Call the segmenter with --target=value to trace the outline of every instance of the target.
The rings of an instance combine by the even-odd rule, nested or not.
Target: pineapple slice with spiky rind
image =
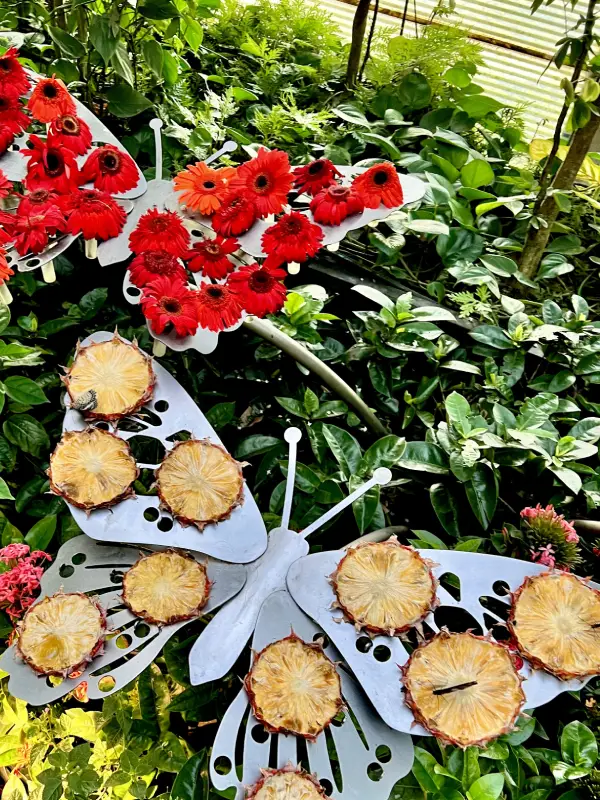
[[[379,543],[368,543],[349,550],[331,577],[338,605],[343,610],[345,617],[358,627],[374,634],[398,635],[423,620],[435,606],[437,582],[426,562],[416,551],[393,540]]]
[[[128,444],[113,433],[92,427],[81,431],[66,431],[50,457],[50,467],[48,471],[51,491],[61,496],[68,502],[76,507],[88,510],[110,506],[133,494],[132,485],[138,476],[139,471]]]
[[[256,655],[252,667],[245,680],[245,685],[255,717],[272,733],[287,733],[313,740],[329,725],[343,705],[340,678],[333,663],[324,653],[320,645],[307,643],[293,634],[269,645]]]
[[[95,406],[84,411],[85,415],[95,419],[114,420],[136,412],[151,398],[155,381],[151,358],[140,349],[137,344],[124,341],[116,334],[110,341],[92,343],[85,347],[78,347],[74,361],[63,380],[72,403],[76,404],[78,399],[93,391],[95,398]]]
[[[521,685],[522,679],[517,670],[514,657],[506,647],[485,637],[477,636],[469,632],[453,633],[444,630],[417,648],[402,669],[405,692],[405,701],[411,709],[416,720],[435,736],[445,742],[459,747],[480,746],[513,729],[525,699]]]
[[[587,585],[584,580],[574,575],[556,571],[528,577],[514,595],[508,625],[515,639],[519,652],[534,666],[542,669],[563,680],[586,677],[600,674],[600,592]]]
[[[177,444],[166,456],[156,473],[156,482],[161,502],[180,523],[194,525],[202,531],[206,525],[227,519],[235,507],[243,502],[243,480],[241,464],[234,460],[224,448],[207,440],[195,440],[191,439]]]
[[[38,673],[66,677],[83,669],[101,649],[105,641],[107,624],[104,609],[93,599],[82,593],[64,593],[60,592],[43,599],[29,609],[20,624],[17,650],[21,657]]]
[[[210,588],[206,567],[187,554],[170,550],[142,557],[123,576],[123,601],[135,615],[153,624],[166,625],[197,617],[208,600]]]
[[[322,800],[327,796],[323,788],[316,778],[299,767],[290,764],[280,770],[266,769],[261,769],[262,777],[258,782],[246,790],[246,800]]]

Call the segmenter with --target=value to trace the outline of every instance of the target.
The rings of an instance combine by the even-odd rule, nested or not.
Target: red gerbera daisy
[[[98,148],[89,155],[82,169],[83,182],[93,182],[95,188],[115,194],[124,192],[137,186],[139,180],[138,169],[133,159],[122,150],[110,144],[106,144]]]
[[[136,254],[149,250],[168,252],[179,258],[185,258],[189,249],[190,237],[188,230],[184,226],[181,219],[175,212],[163,211],[153,208],[140,217],[136,228],[129,236],[129,246],[132,252]]]
[[[253,201],[247,196],[230,194],[225,197],[219,209],[214,215],[212,219],[212,226],[215,231],[225,237],[239,236],[246,232],[251,228],[257,217],[257,211]]]
[[[238,296],[243,307],[247,312],[261,318],[278,311],[283,307],[287,292],[282,280],[286,275],[285,271],[281,269],[268,269],[257,264],[251,264],[230,275],[227,281],[227,286]]]
[[[126,220],[126,211],[107,193],[92,189],[77,190],[64,199],[62,206],[67,218],[67,231],[74,235],[81,233],[86,240],[92,239],[103,240],[116,237],[122,230]]]
[[[352,184],[353,189],[363,196],[366,208],[375,209],[382,203],[388,208],[393,208],[401,205],[403,201],[403,193],[395,166],[388,162],[383,162],[375,165],[356,177]]]
[[[150,322],[152,328],[157,334],[162,334],[168,326],[172,326],[179,336],[193,335],[198,327],[197,304],[197,293],[189,289],[183,281],[163,276],[158,278],[144,288],[141,300],[143,313]]]
[[[317,194],[310,203],[310,208],[315,222],[325,225],[339,226],[348,216],[364,212],[364,201],[361,195],[350,187],[335,185],[324,189]]]
[[[0,155],[4,153],[13,142],[15,138],[16,134],[14,128],[4,123],[0,122]]]
[[[27,151],[22,151],[24,156],[30,159],[27,170],[25,182],[26,187],[31,190],[38,188],[52,189],[62,194],[66,194],[76,189],[79,182],[79,172],[74,154],[65,148],[52,147],[33,133],[29,138],[29,145],[31,149]]]
[[[24,69],[18,60],[18,50],[11,46],[4,54],[0,56],[0,93],[12,96],[16,98],[26,93],[30,87],[30,82]]]
[[[129,266],[130,278],[131,282],[140,287],[145,285],[154,281],[159,277],[164,276],[170,279],[178,279],[185,283],[186,279],[186,273],[184,267],[176,257],[169,253],[162,251],[146,251],[141,253],[134,258]]]
[[[27,129],[31,121],[29,117],[24,113],[22,104],[19,99],[4,93],[0,93],[0,124],[4,125],[11,129],[14,134],[18,134]]]
[[[19,203],[16,213],[20,215],[45,213],[49,208],[56,207],[60,208],[60,198],[57,192],[49,189],[37,189],[23,196]]]
[[[48,134],[48,145],[55,147],[59,147],[63,146],[75,153],[77,155],[83,155],[90,149],[92,142],[92,134],[89,127],[85,121],[73,115],[66,114],[58,117],[52,121]]]
[[[4,249],[0,247],[0,284],[3,284],[8,281],[9,277],[14,275],[14,271],[10,268],[7,261],[6,254]]]
[[[241,318],[242,308],[238,296],[231,291],[226,285],[203,283],[199,288],[197,301],[198,307],[198,318],[200,326],[209,330],[217,332],[234,325]]]
[[[293,179],[287,154],[278,150],[269,151],[261,147],[257,157],[243,164],[237,169],[237,173],[229,185],[232,192],[247,195],[254,203],[259,217],[263,217],[273,213],[279,213],[287,203],[287,196],[292,187]]]
[[[227,239],[218,235],[215,239],[206,239],[196,242],[188,255],[191,259],[188,264],[188,268],[193,272],[201,272],[207,277],[213,279],[222,279],[235,269],[235,264],[226,257],[234,253],[240,248],[236,239]]]
[[[50,122],[62,115],[76,115],[76,106],[65,85],[59,78],[40,78],[29,99],[27,106],[34,118],[43,123]]]
[[[7,177],[1,169],[0,171],[0,199],[8,196],[13,188],[13,184],[9,181]]]
[[[319,226],[312,223],[304,214],[293,211],[281,217],[273,226],[264,231],[261,242],[263,250],[268,256],[268,267],[277,267],[286,262],[302,262],[315,255],[319,251],[323,238],[323,232]]]
[[[12,241],[13,239],[14,226],[16,218],[15,215],[2,211],[0,211],[0,247]]]
[[[43,213],[32,213],[24,215],[2,215],[0,222],[4,224],[13,241],[16,249],[21,257],[28,253],[38,254],[44,250],[48,243],[50,235],[65,229],[65,219],[58,208],[54,207]],[[8,216],[12,217],[12,223],[5,220]]]
[[[323,189],[336,184],[336,177],[341,177],[341,174],[330,160],[322,158],[313,161],[306,165],[294,169],[294,184],[296,189],[301,193],[305,193],[314,196]]]
[[[211,215],[220,208],[222,202],[228,190],[228,182],[236,175],[236,169],[228,167],[216,170],[209,167],[203,162],[198,162],[194,165],[190,165],[176,176],[174,180],[174,186],[176,190],[181,192],[179,199],[187,208],[198,211],[204,215]]]

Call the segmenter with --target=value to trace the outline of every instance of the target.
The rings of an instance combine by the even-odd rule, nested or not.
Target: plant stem
[[[316,375],[334,391],[361,416],[371,430],[380,435],[385,435],[389,432],[384,425],[356,392],[327,365],[305,347],[282,332],[268,320],[263,320],[252,317],[248,317],[244,322],[244,326],[254,333],[260,336],[276,346],[302,364]]]
[[[366,47],[365,54],[359,74],[359,81],[362,81],[364,71],[370,56],[371,47],[375,29],[379,7],[379,0],[375,0],[375,3],[373,11],[371,25]]]
[[[368,15],[370,4],[370,0],[359,0],[353,20],[351,46],[348,61],[346,77],[346,83],[348,87],[355,86],[359,70],[363,44],[366,28]]]

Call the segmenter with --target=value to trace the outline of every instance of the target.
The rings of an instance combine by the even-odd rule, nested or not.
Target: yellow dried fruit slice
[[[63,379],[70,397],[72,406],[79,409],[87,416],[99,419],[114,420],[139,410],[152,396],[155,379],[151,359],[136,344],[124,341],[116,334],[110,341],[93,343],[85,347],[78,347],[73,364]]]
[[[155,624],[165,625],[197,617],[209,598],[210,583],[207,577],[206,567],[188,555],[174,551],[156,552],[141,558],[125,574],[123,580],[123,599],[125,603],[135,615]]]
[[[65,677],[84,668],[102,648],[106,634],[106,617],[102,608],[93,600],[83,593],[64,593],[60,592],[42,600],[31,607],[21,622],[17,650],[23,659],[37,672],[47,675],[60,675]]]
[[[133,494],[131,487],[138,475],[138,468],[127,443],[112,433],[97,428],[91,428],[80,431],[65,432],[50,458],[50,489],[76,507],[87,509],[108,507]]]
[[[508,626],[515,638],[519,652],[535,666],[548,672],[563,680],[600,674],[600,593],[575,575],[559,572],[547,572],[527,579],[514,595]]]
[[[419,723],[444,742],[462,747],[479,746],[513,729],[525,699],[521,686],[522,679],[516,668],[513,656],[507,648],[497,643],[470,633],[452,633],[443,631],[414,651],[402,670],[405,690],[405,700]]]
[[[317,644],[308,644],[293,634],[268,646],[255,656],[253,665],[245,680],[245,685],[255,717],[272,733],[289,733],[313,740],[327,727],[342,707],[341,685],[339,676],[334,665]]]
[[[208,524],[217,522],[229,517],[233,509],[243,502],[243,479],[241,465],[236,461],[221,447],[206,440],[189,440],[177,444],[165,458],[156,473],[158,492],[164,506],[183,524],[194,524],[200,531]]]
[[[304,770],[289,765],[281,770],[262,769],[262,779],[246,790],[246,800],[322,800],[327,796],[323,788],[315,778]]]
[[[336,572],[331,577],[338,604],[347,618],[358,627],[375,634],[396,635],[410,628],[425,618],[435,605],[437,583],[430,569],[422,557],[413,549],[392,540],[380,543],[370,543],[351,549],[338,565]]]

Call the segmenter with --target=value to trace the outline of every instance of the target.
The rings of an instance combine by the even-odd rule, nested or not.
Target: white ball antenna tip
[[[223,152],[234,152],[237,148],[238,146],[236,142],[229,140],[224,143],[222,149]]]
[[[373,474],[373,478],[375,479],[376,483],[380,485],[384,485],[390,482],[392,478],[392,474],[390,469],[381,467],[375,470]]]
[[[295,427],[291,427],[285,430],[284,439],[289,443],[298,443],[302,437],[302,433],[299,428]]]
[[[163,126],[163,121],[158,118],[154,118],[149,122],[149,126],[154,130],[160,130]]]

